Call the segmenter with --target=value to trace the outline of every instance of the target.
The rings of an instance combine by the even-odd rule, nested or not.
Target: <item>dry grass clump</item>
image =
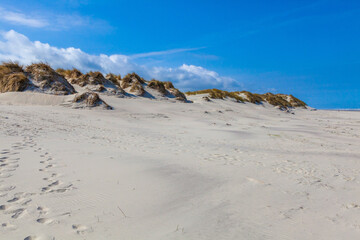
[[[140,84],[144,84],[145,82],[145,80],[135,73],[133,72],[134,73],[130,73],[126,75],[126,76],[121,79],[121,86],[122,88],[126,88],[131,86],[131,83],[136,82],[136,81],[140,83]]]
[[[209,94],[209,97],[213,99],[223,99],[229,97],[227,98],[232,98],[239,102],[244,102],[245,100],[245,99],[241,97],[235,92],[230,92],[222,90],[216,89],[204,89],[206,90],[202,90],[190,92],[185,93],[188,95]]]
[[[142,85],[143,84],[145,83],[145,80],[139,76],[135,73],[130,73],[132,74],[127,74],[123,79],[122,77],[121,82],[120,84],[121,88],[125,89],[130,87],[130,90],[128,90],[136,95],[140,96],[145,94],[145,91]]]
[[[236,93],[235,92],[231,92],[223,91],[222,95],[223,93],[225,96],[226,97],[232,98],[239,102],[243,102],[246,100],[240,96]]]
[[[63,76],[67,79],[72,79],[81,77],[83,75],[82,72],[75,68],[71,69],[72,70],[59,68],[55,70],[57,71],[56,72],[61,75]]]
[[[135,83],[134,81],[129,91],[132,93],[133,93],[138,96],[141,96],[145,94],[145,91],[143,87],[140,82],[136,81]]]
[[[172,82],[168,81],[164,82],[163,83],[166,89],[168,89],[175,88]]]
[[[83,104],[85,108],[86,107],[90,108],[99,106],[103,105],[106,109],[112,109],[112,107],[111,107],[101,99],[97,93],[91,92],[83,92],[85,93],[77,94],[73,100],[73,102],[79,104]]]
[[[115,75],[115,74],[110,73],[106,75],[106,79],[110,81],[117,86],[120,87],[121,77],[120,73],[119,75]]]
[[[270,104],[274,106],[277,106],[285,108],[291,107],[291,104],[283,98],[280,96],[276,95],[272,93],[266,93],[260,96]]]
[[[69,84],[65,78],[61,75],[56,72],[46,63],[41,62],[39,63],[35,63],[27,66],[25,69],[26,74],[30,77],[36,87],[42,90],[47,90],[51,91],[55,94],[64,95],[75,93],[75,91],[71,84]]]
[[[7,62],[3,62],[0,66],[0,77],[5,75],[13,73],[24,72],[23,66],[20,65],[16,62],[9,61]]]
[[[297,98],[292,95],[288,95],[290,96],[290,101],[289,99],[290,104],[294,107],[301,107],[306,108],[307,106],[307,104],[303,101]]]
[[[38,62],[40,63],[34,63],[30,65],[26,66],[25,71],[34,74],[39,73],[43,73],[48,74],[55,73],[55,72],[51,67],[49,64],[42,62]]]
[[[85,74],[83,74],[78,70],[74,68],[75,69],[69,70],[65,70],[65,73],[63,70],[64,73],[72,84],[76,84],[80,86],[80,87],[84,87],[87,86],[87,90],[88,89],[92,91],[102,92],[109,91],[109,93],[117,94],[119,92],[117,91],[123,92],[123,91],[120,86],[120,84],[121,76],[110,73],[106,75],[106,79],[104,76],[101,72],[97,71],[93,72],[94,71],[91,71]],[[108,89],[109,85],[111,89],[111,90]],[[114,87],[111,86],[112,84]]]
[[[106,81],[104,77],[101,72],[98,71],[94,72],[90,71],[89,73],[83,74],[78,77],[70,79],[70,80],[72,84],[76,84],[82,87],[83,87],[89,84],[94,85],[103,85],[105,82]]]
[[[161,94],[166,95],[167,93],[164,83],[160,81],[153,79],[148,83],[148,87],[158,90]]]
[[[171,94],[175,96],[176,100],[183,101],[183,102],[187,102],[187,100],[186,95],[176,88],[174,86],[172,82],[168,81],[164,82],[162,82],[166,90],[168,90]]]
[[[245,101],[252,103],[259,104],[263,101],[263,100],[260,94],[253,93],[246,91],[239,91],[241,92],[236,92],[234,93],[241,94],[242,94],[246,96]]]
[[[169,91],[175,96],[176,100],[182,101],[186,102],[187,100],[187,99],[184,93],[183,93],[179,90],[175,88],[169,89]]]
[[[29,85],[30,83],[28,79],[24,73],[24,70],[22,66],[15,62],[14,62],[8,61],[10,62],[3,62],[0,66],[0,93],[7,92],[20,91],[24,91]]]
[[[62,77],[67,77],[68,73],[70,70],[66,70],[62,68],[57,68],[55,71],[60,75],[64,76]]]
[[[0,91],[1,93],[8,92],[12,92],[23,91],[28,87],[30,82],[29,81],[27,77],[26,77],[24,73],[19,72],[17,73],[11,73],[0,78]]]
[[[292,95],[280,94],[278,94],[276,95],[282,98],[288,102],[292,107],[301,107],[306,108],[307,104],[299,99],[295,97]]]

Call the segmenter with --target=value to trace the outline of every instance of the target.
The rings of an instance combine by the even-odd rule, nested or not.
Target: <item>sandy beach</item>
[[[132,99],[101,96],[114,110],[109,111],[100,109],[74,109],[64,106],[67,96],[54,96],[37,93],[3,93],[0,97],[0,239],[167,239],[246,239],[250,240],[275,239],[301,240],[306,239],[360,239],[360,189],[359,185],[360,159],[360,112],[296,109],[289,113],[281,111],[266,103],[260,105],[215,99],[210,102],[203,101],[200,95],[187,97],[194,103],[185,103],[166,100]]]

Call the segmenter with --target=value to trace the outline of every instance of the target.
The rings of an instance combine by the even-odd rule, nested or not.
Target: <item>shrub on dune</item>
[[[23,66],[20,65],[16,62],[9,61],[7,62],[3,62],[0,66],[0,77],[5,75],[13,73],[24,72]]]
[[[172,82],[168,81],[164,82],[163,82],[166,89],[168,89],[175,88]]]
[[[72,70],[59,68],[55,70],[57,71],[56,72],[66,78],[67,80],[81,77],[83,74],[79,70],[75,68],[71,69]]]
[[[170,88],[169,91],[175,96],[176,100],[182,101],[186,102],[187,100],[187,99],[184,93],[183,93],[179,90],[175,88]]]
[[[145,94],[145,91],[143,87],[140,83],[141,82],[134,82],[131,87],[129,91],[132,93],[133,93],[138,96],[141,96]]]
[[[132,83],[135,82],[139,82],[140,84],[144,84],[145,82],[145,80],[135,73],[133,72],[128,74],[121,79],[121,87],[124,89],[130,87],[131,87]]]
[[[176,88],[174,86],[172,82],[168,81],[164,82],[162,82],[166,90],[168,90],[171,94],[175,96],[176,100],[183,101],[183,102],[187,102],[187,100],[186,95]]]
[[[29,85],[29,81],[27,77],[26,77],[24,73],[19,72],[17,73],[12,73],[2,77],[0,80],[0,92],[11,92],[24,91]]]
[[[130,88],[129,90],[130,92],[135,94],[136,95],[141,96],[145,94],[145,91],[142,85],[143,84],[145,84],[145,80],[139,76],[135,73],[127,74],[127,75],[121,79],[120,87],[124,89],[129,88]]]
[[[237,93],[245,96],[245,99],[244,100],[251,103],[259,104],[263,101],[262,97],[258,94],[256,94],[246,91],[241,91],[239,92],[235,92]]]
[[[24,73],[24,70],[22,66],[15,62],[3,62],[0,66],[0,92],[6,92],[23,91],[28,87],[30,83],[28,79]]]
[[[115,75],[115,74],[110,73],[106,75],[106,79],[110,81],[117,86],[120,87],[121,77],[120,73],[119,75]]]
[[[263,99],[264,100],[268,102],[270,104],[274,106],[280,107],[282,108],[286,108],[291,107],[291,104],[281,97],[272,93],[266,93],[262,95],[261,95]]]
[[[71,79],[71,83],[74,84],[76,84],[82,87],[83,87],[90,84],[93,85],[104,84],[105,80],[105,79],[101,72],[93,72],[91,71],[87,73]],[[75,73],[74,74],[75,76]]]
[[[77,103],[75,107],[80,108],[86,107],[87,108],[91,108],[99,106],[102,106],[107,109],[112,109],[112,107],[110,106],[100,98],[98,94],[90,91],[79,94],[77,94],[73,100],[73,103]]]
[[[164,83],[160,81],[153,79],[148,83],[148,87],[152,88],[153,89],[158,90],[161,94],[166,95],[167,93],[167,91],[166,91]]]
[[[49,91],[55,94],[63,95],[72,94],[76,92],[70,83],[61,75],[52,69],[48,64],[40,62],[41,63],[36,63],[29,65],[25,68],[25,71],[34,86],[44,91]]]
[[[292,95],[280,94],[278,94],[276,95],[282,98],[286,101],[293,107],[301,107],[306,108],[307,104],[299,99],[295,97]]]

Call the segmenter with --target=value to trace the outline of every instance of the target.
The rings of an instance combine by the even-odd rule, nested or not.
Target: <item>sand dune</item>
[[[334,111],[311,111],[307,109],[294,109],[291,113],[281,111],[266,103],[260,105],[215,99],[210,102],[204,101],[201,95],[190,96],[191,104],[174,101],[122,98],[104,95],[100,96],[115,110],[109,111],[101,109],[73,109],[62,106],[74,96],[57,96],[34,93],[0,93],[0,239],[260,239],[358,239],[360,235],[359,211],[360,133],[360,112]]]

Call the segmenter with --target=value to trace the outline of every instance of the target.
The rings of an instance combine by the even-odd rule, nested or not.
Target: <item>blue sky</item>
[[[70,0],[50,1],[31,1],[1,0],[0,8],[0,60],[17,60],[26,64],[33,61],[44,60],[57,67],[77,67],[84,71],[91,69],[105,72],[110,71],[124,74],[129,71],[136,71],[148,78],[156,77],[160,80],[172,80],[181,90],[192,90],[215,87],[230,90],[248,90],[261,93],[269,91],[292,94],[302,99],[312,106],[319,108],[360,108],[360,1],[321,0],[317,1],[252,0],[246,1],[187,1],[141,1],[137,0],[103,1]]]

